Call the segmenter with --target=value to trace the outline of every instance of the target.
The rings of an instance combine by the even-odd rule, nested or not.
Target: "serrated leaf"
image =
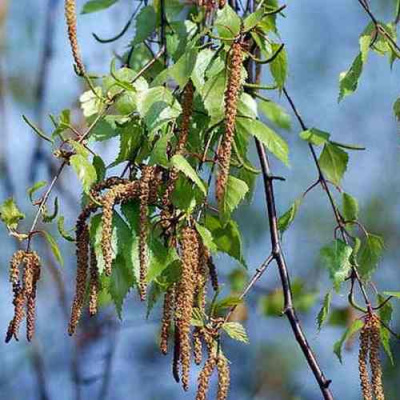
[[[75,242],[75,238],[66,231],[64,223],[65,223],[65,219],[64,216],[60,216],[58,219],[57,223],[58,231],[62,237],[66,240],[70,242]]]
[[[216,302],[214,306],[214,310],[217,315],[219,311],[220,311],[232,308],[242,303],[244,301],[243,300],[236,296],[230,296]]]
[[[258,120],[252,120],[252,119],[237,117],[236,127],[246,134],[253,135],[263,143],[271,153],[275,156],[286,165],[290,164],[289,163],[289,148],[287,142],[280,136],[265,124]]]
[[[346,170],[349,158],[347,153],[341,149],[334,145],[327,143],[324,147],[323,151],[319,159],[319,163],[321,168],[327,179],[333,182],[334,184],[339,185]]]
[[[55,258],[59,263],[62,267],[64,264],[63,257],[56,241],[50,233],[46,231],[41,231],[50,247],[51,250]]]
[[[328,292],[325,296],[324,298],[323,305],[317,317],[317,323],[319,332],[320,331],[328,316],[329,316],[330,310],[330,306],[332,298],[332,293]]]
[[[342,199],[343,209],[343,217],[344,217],[346,221],[354,221],[358,219],[359,208],[357,200],[354,197],[347,193],[343,193]]]
[[[338,100],[339,102],[356,91],[360,77],[362,73],[363,69],[363,56],[360,52],[353,62],[349,70],[340,74],[339,81],[340,85],[339,98]]]
[[[227,322],[222,325],[222,329],[233,339],[247,344],[249,343],[249,340],[245,329],[242,324],[241,324],[237,322]]]
[[[315,128],[311,128],[311,129],[304,131],[300,133],[300,137],[304,140],[316,146],[320,146],[326,144],[329,140],[330,134],[326,132],[319,130]]]
[[[364,323],[362,320],[356,319],[352,324],[345,332],[342,336],[341,339],[334,344],[334,352],[338,358],[340,362],[341,364],[342,362],[342,348],[344,343],[348,340],[358,331],[363,327]]]
[[[388,357],[394,366],[394,359],[390,344],[390,340],[391,334],[385,326],[389,327],[392,319],[393,307],[390,301],[388,301],[379,309],[379,317],[383,323],[380,327],[380,336],[382,345]],[[382,295],[378,294],[377,298],[380,305],[386,300]]]
[[[264,16],[265,12],[264,9],[260,8],[260,9],[252,13],[245,18],[243,22],[243,32],[247,32],[251,30],[257,26],[262,20]]]
[[[103,10],[108,8],[115,4],[118,0],[91,0],[87,2],[86,2],[82,9],[81,14],[86,14],[95,12]]]
[[[206,227],[211,233],[213,237],[214,242],[217,246],[218,250],[229,255],[239,261],[242,265],[246,267],[246,264],[243,257],[242,243],[239,229],[236,223],[232,219],[224,225],[221,222],[219,218],[212,215],[207,215],[205,219],[204,223]]]
[[[158,139],[153,148],[150,156],[149,165],[160,165],[166,168],[168,168],[169,161],[167,155],[167,149],[172,135],[167,134]]]
[[[384,242],[383,238],[377,235],[368,234],[366,241],[364,242],[360,251],[358,260],[359,264],[359,271],[363,279],[367,281],[370,280],[371,276],[375,271],[378,263],[382,255],[384,248]]]
[[[214,25],[217,28],[218,34],[221,38],[232,39],[236,37],[240,33],[241,25],[241,20],[240,18],[230,5],[226,4],[225,7],[217,12],[217,16]]]
[[[330,277],[336,290],[339,291],[341,285],[345,280],[348,276],[351,269],[351,264],[349,259],[352,253],[352,248],[340,240],[336,240],[329,245],[321,249],[321,260],[325,268],[329,271]]]
[[[198,223],[196,223],[196,229],[200,236],[205,247],[209,249],[212,253],[214,253],[218,251],[217,245],[214,243],[213,238],[211,233],[207,228],[202,225]]]
[[[132,43],[133,46],[143,42],[149,36],[155,31],[157,22],[157,16],[154,7],[149,5],[142,8],[136,18],[136,28],[135,37]]]
[[[272,101],[259,101],[258,106],[267,119],[279,127],[286,130],[291,130],[291,118],[284,108],[277,104]]]
[[[288,72],[288,66],[287,53],[285,48],[283,48],[270,64],[271,73],[279,89],[283,89],[285,84]],[[272,43],[271,45],[272,53],[276,53],[281,46],[280,44]]]
[[[197,53],[197,49],[192,48],[187,50],[173,66],[168,69],[168,74],[182,89],[186,85],[189,80],[195,66],[196,62]]]
[[[0,207],[0,219],[10,230],[14,230],[18,228],[18,223],[25,218],[25,214],[20,211],[17,206],[13,198],[9,198],[2,203]]]
[[[204,106],[208,113],[211,118],[210,124],[212,125],[216,124],[224,119],[225,115],[224,106],[224,95],[226,87],[226,74],[224,70],[223,70],[218,73],[207,80],[203,87],[201,92],[204,103]]]
[[[181,155],[177,154],[172,157],[170,161],[170,165],[175,168],[186,176],[199,187],[199,188],[203,193],[205,195],[207,194],[207,190],[205,184],[198,175],[197,173],[185,158]]]
[[[94,167],[86,158],[79,154],[75,154],[70,159],[70,164],[74,170],[82,184],[83,189],[85,193],[89,193],[92,186],[97,180],[97,175],[96,170]]]
[[[47,182],[45,181],[38,181],[31,187],[27,190],[28,195],[31,202],[32,203],[34,203],[33,195],[39,190],[47,185]]]
[[[237,208],[240,203],[245,197],[249,189],[246,183],[239,179],[230,175],[228,178],[227,184],[223,198],[219,205],[220,213],[220,217],[223,222],[227,222],[229,219],[233,211]]]
[[[289,227],[294,220],[296,216],[302,202],[302,199],[297,199],[289,209],[289,210],[285,212],[282,216],[279,217],[278,222],[278,228],[281,233],[285,232]]]

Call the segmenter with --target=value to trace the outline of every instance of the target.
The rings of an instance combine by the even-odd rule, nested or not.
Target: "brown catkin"
[[[231,158],[232,144],[234,139],[236,119],[239,95],[241,88],[241,75],[243,58],[242,55],[242,44],[239,42],[234,42],[231,48],[231,53],[229,65],[230,70],[229,71],[228,83],[225,95],[225,134],[218,150],[218,160],[220,169],[217,177],[216,188],[216,197],[219,202],[223,199],[228,179]]]
[[[210,257],[208,260],[208,265],[210,278],[212,287],[215,292],[217,292],[219,289],[219,284],[218,277],[216,269],[216,267],[211,256]]]
[[[199,246],[198,244],[199,251],[198,258],[198,262],[196,274],[197,274],[196,279],[196,294],[197,298],[196,304],[201,310],[205,310],[206,305],[207,285],[208,278],[209,274],[208,261],[210,257],[210,253],[208,249],[204,245],[201,240],[200,236],[198,234],[198,240]]]
[[[226,4],[226,0],[219,0],[219,7],[220,9],[224,8]]]
[[[82,61],[77,37],[77,28],[76,5],[75,0],[65,0],[65,15],[68,31],[68,36],[70,44],[72,51],[72,53],[76,67],[77,73],[82,77],[85,73],[85,68]]]
[[[98,296],[100,288],[99,271],[98,269],[96,255],[94,246],[90,246],[90,269],[89,292],[89,312],[90,316],[96,315],[98,310]]]
[[[154,174],[154,167],[148,166],[144,166],[142,170],[142,174],[139,185],[140,194],[139,195],[140,206],[139,227],[139,259],[140,263],[139,284],[139,293],[141,301],[146,301],[147,281],[148,245],[147,247],[148,235],[148,212],[150,193],[150,186],[152,178]]]
[[[207,399],[207,395],[209,388],[210,383],[210,379],[215,368],[217,364],[217,360],[216,357],[212,356],[207,359],[207,360],[199,376],[198,381],[198,387],[196,396],[196,400],[205,400]]]
[[[161,327],[160,348],[161,351],[165,356],[168,352],[168,343],[171,323],[172,317],[174,298],[175,296],[174,291],[174,287],[170,287],[167,291],[164,297],[163,312],[162,323]]]
[[[27,331],[26,335],[29,342],[32,340],[35,332],[35,322],[36,300],[36,295],[32,293],[31,296],[28,297],[27,302],[27,314],[26,318],[27,324],[27,328],[26,326]]]
[[[180,381],[180,353],[181,355],[180,338],[179,327],[177,323],[178,322],[175,322],[174,329],[174,349],[172,365],[172,373],[175,380],[178,384]]]
[[[194,330],[193,335],[193,350],[194,360],[196,364],[196,365],[200,365],[202,362],[202,335],[201,328],[197,326]]]
[[[384,400],[385,398],[383,387],[382,378],[382,370],[379,352],[380,348],[380,322],[379,318],[375,315],[373,315],[370,322],[371,326],[370,331],[370,356],[371,378],[371,382],[374,393],[376,400]]]
[[[230,371],[229,367],[228,362],[225,357],[220,357],[217,362],[218,378],[218,385],[217,400],[226,400],[228,396],[229,387],[230,383]]]
[[[198,245],[198,237],[197,233],[193,228],[185,227],[182,232],[181,244],[182,246],[182,275],[178,287],[178,291],[177,308],[179,311],[178,323],[180,338],[182,377],[182,383],[184,390],[188,390],[189,386],[190,363],[191,353],[190,331],[194,297],[196,287],[194,280],[198,262],[198,256],[199,252]]]
[[[18,334],[20,325],[24,317],[24,313],[25,295],[24,291],[18,282],[13,288],[14,294],[13,306],[14,304],[14,316],[9,325],[6,336],[5,342],[8,343],[13,337],[18,341]]]
[[[104,272],[106,276],[111,276],[112,272],[113,253],[112,244],[112,233],[113,211],[115,203],[116,194],[119,186],[112,189],[103,197],[102,203],[103,207],[102,220],[102,231],[101,244],[102,252],[104,263]]]
[[[73,335],[75,331],[80,318],[85,299],[88,264],[89,242],[89,230],[83,215],[81,214],[80,218],[78,218],[76,229],[77,253],[77,270],[75,296],[72,307],[71,315],[68,329],[69,335]]]
[[[28,259],[26,265],[26,269],[28,268],[32,276],[31,278],[31,282],[27,281],[24,282],[24,287],[26,299],[26,309],[27,307],[26,315],[27,328],[26,334],[27,340],[30,342],[33,338],[35,331],[35,324],[36,302],[36,297],[37,283],[40,279],[41,269],[40,260],[37,253],[33,252],[28,254]],[[28,285],[31,283],[31,286]]]
[[[23,261],[25,256],[25,252],[21,250],[18,250],[20,251],[15,252],[12,257],[10,262],[9,277],[9,281],[13,284],[17,284],[19,279],[19,267],[20,265]]]

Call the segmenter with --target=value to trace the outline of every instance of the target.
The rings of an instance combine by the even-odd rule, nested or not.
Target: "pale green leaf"
[[[85,158],[81,155],[77,154],[70,157],[70,164],[74,170],[82,184],[83,189],[85,193],[89,193],[92,186],[97,181],[97,177],[96,170],[92,164]]]
[[[354,197],[347,193],[343,193],[342,199],[343,209],[343,217],[344,217],[346,221],[354,221],[358,219],[359,208],[357,200]]]
[[[249,340],[245,329],[241,323],[237,322],[227,322],[222,325],[222,329],[233,339],[247,344],[249,343]]]
[[[339,98],[338,101],[340,102],[341,100],[355,92],[358,86],[358,83],[363,70],[363,57],[361,53],[359,53],[348,71],[341,73],[339,78],[340,86]]]
[[[229,219],[232,212],[237,208],[240,203],[245,197],[249,189],[245,182],[233,176],[229,176],[228,179],[223,198],[220,202],[219,207],[221,213],[220,217],[223,222],[227,222]]]
[[[329,316],[330,310],[330,306],[332,298],[332,293],[328,292],[325,296],[324,298],[323,305],[317,317],[317,323],[319,332],[320,331],[328,316]]]
[[[205,247],[209,249],[210,251],[214,253],[218,251],[218,247],[217,246],[214,242],[211,232],[205,227],[204,226],[199,224],[200,223],[196,223],[196,229],[200,236]]]
[[[378,263],[382,255],[384,248],[384,242],[383,238],[377,235],[368,234],[366,241],[362,245],[358,259],[359,267],[359,271],[363,279],[367,281],[370,280],[372,275],[375,271]]]
[[[391,334],[386,327],[389,327],[392,319],[393,307],[390,301],[387,301],[379,310],[379,316],[382,322],[380,329],[380,336],[382,345],[388,357],[394,366],[394,359],[390,343]],[[381,304],[386,300],[382,295],[378,294],[377,299],[379,304]]]
[[[272,101],[263,101],[261,100],[258,104],[258,106],[267,119],[279,127],[286,130],[291,130],[291,118],[284,108],[277,104]]]
[[[240,33],[241,25],[241,19],[228,3],[223,9],[217,12],[217,17],[213,25],[217,28],[218,34],[221,38],[229,39],[233,39]]]
[[[327,143],[324,147],[323,151],[319,159],[319,163],[322,170],[326,178],[334,183],[334,184],[339,185],[346,170],[349,158],[347,153],[343,150],[334,145]]]
[[[64,264],[63,258],[60,250],[58,245],[56,241],[50,233],[46,231],[41,231],[50,247],[51,250],[55,258],[62,267]]]
[[[294,220],[296,216],[302,202],[302,199],[297,199],[289,209],[284,214],[279,217],[278,222],[278,228],[281,233],[285,232],[289,227]]]
[[[315,128],[312,128],[307,130],[300,133],[300,137],[304,140],[316,146],[320,146],[326,144],[329,140],[330,134],[326,132],[319,130]]]
[[[39,190],[46,186],[48,182],[44,181],[38,181],[31,187],[27,190],[28,196],[31,202],[34,203],[33,195]]]
[[[81,12],[82,14],[86,14],[95,12],[103,10],[108,8],[115,4],[118,0],[91,0],[87,2],[86,2]]]
[[[17,229],[18,223],[25,218],[25,214],[22,213],[18,208],[13,198],[9,198],[3,202],[0,206],[0,219],[9,229],[13,230]]]
[[[285,48],[283,48],[270,64],[271,73],[279,89],[283,89],[285,84],[288,73],[288,66],[287,53]],[[272,52],[275,53],[281,46],[280,44],[272,43],[271,46]]]
[[[334,344],[334,352],[338,358],[341,363],[342,363],[342,350],[343,344],[353,336],[357,331],[361,330],[364,324],[363,320],[357,319],[352,324],[345,332],[342,336],[341,339]]]

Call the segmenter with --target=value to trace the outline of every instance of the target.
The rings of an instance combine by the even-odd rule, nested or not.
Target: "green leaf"
[[[224,95],[226,87],[226,75],[224,70],[211,77],[204,85],[201,92],[204,103],[204,106],[208,113],[211,118],[210,125],[214,125],[223,120],[225,116]]]
[[[41,129],[32,122],[24,115],[22,117],[23,119],[31,128],[39,137],[52,144],[54,144],[54,140],[46,135]]]
[[[220,211],[221,212],[220,217],[223,222],[228,222],[231,214],[237,208],[240,203],[245,197],[249,189],[246,183],[239,179],[233,176],[229,176],[224,196],[222,200],[219,205]]]
[[[31,202],[32,203],[36,202],[35,201],[33,198],[33,195],[39,190],[47,185],[47,182],[45,181],[38,181],[31,187],[27,190],[28,195]]]
[[[230,296],[218,301],[214,304],[214,308],[215,314],[217,314],[221,311],[234,307],[242,303],[244,301],[239,298],[240,297],[234,296]]]
[[[204,226],[199,224],[200,223],[196,223],[196,229],[200,236],[205,247],[209,249],[210,251],[214,253],[218,251],[218,247],[217,246],[214,242],[211,232],[205,227]]]
[[[106,177],[106,168],[105,164],[103,160],[100,156],[96,155],[93,158],[93,167],[95,168],[97,179],[97,183],[102,182]]]
[[[375,271],[378,263],[382,255],[384,248],[384,241],[382,237],[368,233],[367,239],[363,244],[361,249],[358,260],[359,264],[359,271],[363,279],[367,281],[370,280],[371,276]]]
[[[81,155],[77,154],[70,157],[70,164],[74,170],[82,184],[85,193],[89,193],[92,186],[97,181],[97,177],[96,170],[92,164],[84,157]]]
[[[196,63],[197,51],[195,48],[187,49],[187,50],[173,66],[169,68],[168,73],[169,76],[176,81],[178,85],[182,88],[186,85],[190,78]]]
[[[47,211],[47,207],[44,207],[44,209],[42,214],[42,218],[44,223],[50,223],[56,218],[58,214],[59,206],[58,198],[57,195],[54,199],[54,210],[52,214],[49,214]]]
[[[329,316],[330,310],[330,306],[332,298],[332,294],[333,293],[329,292],[325,295],[323,305],[317,317],[317,323],[319,332],[320,331],[328,316]]]
[[[157,16],[155,10],[153,6],[147,6],[142,8],[136,18],[136,30],[135,37],[132,43],[133,46],[143,42],[146,39],[155,31],[157,22]]]
[[[296,216],[302,202],[302,198],[298,198],[293,204],[283,215],[279,217],[278,222],[278,228],[281,233],[283,233],[287,230],[294,220]]]
[[[380,334],[382,345],[388,357],[394,366],[394,359],[390,344],[390,340],[391,334],[385,325],[389,327],[392,319],[393,307],[389,300],[384,305],[384,306],[380,308],[379,313],[380,318],[382,322],[380,329]],[[381,304],[386,300],[382,295],[378,294],[378,303]]]
[[[65,220],[64,216],[59,216],[57,223],[58,231],[62,237],[66,240],[70,242],[75,242],[75,238],[66,231],[64,224]]]
[[[345,332],[342,336],[341,339],[334,344],[334,352],[338,358],[340,362],[341,364],[342,362],[342,348],[344,343],[348,340],[358,331],[363,327],[364,323],[362,320],[356,319],[352,324]]]
[[[199,188],[203,193],[205,195],[207,194],[207,190],[205,184],[201,179],[193,168],[185,158],[181,155],[176,154],[172,157],[170,161],[170,165],[175,168],[181,172],[197,185]]]
[[[95,12],[103,10],[108,8],[115,4],[118,0],[89,0],[83,7],[81,14],[86,14]]]
[[[204,222],[207,229],[211,232],[214,242],[217,246],[220,251],[229,255],[239,261],[242,265],[246,267],[246,264],[243,257],[242,243],[239,229],[236,223],[232,219],[224,225],[221,222],[219,218],[212,215],[207,215]]]
[[[257,26],[262,20],[265,12],[264,9],[261,8],[255,12],[252,13],[245,18],[243,22],[243,32],[247,32],[251,30]]]
[[[390,296],[400,299],[400,292],[388,291],[383,292],[384,295],[389,296]]]
[[[363,67],[363,56],[360,52],[353,62],[353,63],[349,70],[341,73],[339,78],[340,86],[339,98],[338,100],[339,102],[356,91],[360,77],[362,73]]]
[[[321,260],[325,268],[327,268],[329,272],[331,280],[332,280],[336,291],[339,291],[341,283],[343,283],[348,276],[351,269],[351,266],[349,258],[352,253],[352,248],[340,240],[336,240],[329,245],[321,249]]]
[[[51,116],[50,117],[52,121],[55,126],[55,129],[51,135],[53,139],[58,136],[62,139],[63,139],[62,133],[66,130],[70,128],[70,119],[71,111],[68,109],[64,109],[60,114],[58,118]]]
[[[182,110],[180,105],[173,95],[167,88],[160,86],[141,91],[138,94],[138,109],[139,113],[144,120],[150,132],[151,132],[164,126],[170,121],[175,119],[180,115]]]
[[[8,229],[13,230],[17,229],[19,222],[25,218],[25,214],[22,213],[18,208],[13,198],[9,198],[3,202],[0,206],[0,220],[6,225]]]
[[[103,108],[103,104],[102,100],[98,96],[102,95],[102,87],[95,87],[95,92],[97,93],[97,97],[92,90],[87,91],[82,94],[79,99],[81,104],[81,106],[83,113],[86,118],[99,114]]]
[[[63,258],[60,250],[56,241],[50,233],[46,231],[41,231],[50,247],[51,250],[55,258],[62,267],[64,264]]]
[[[326,144],[329,140],[330,134],[326,132],[319,130],[315,128],[311,128],[311,129],[304,131],[300,133],[300,138],[316,146],[320,146]]]
[[[167,267],[179,258],[178,257],[175,248],[168,248],[163,245],[159,240],[153,237],[150,241],[149,246],[149,265],[147,277],[147,281],[150,282],[158,278]]]
[[[324,147],[323,151],[319,159],[319,163],[322,170],[327,179],[333,182],[334,184],[339,185],[346,170],[349,158],[347,153],[341,149],[334,145],[327,143]]]
[[[249,340],[245,329],[241,323],[237,322],[227,322],[222,325],[222,329],[233,339],[247,344],[249,343]]]
[[[241,25],[241,19],[233,9],[227,4],[223,9],[217,12],[217,17],[213,25],[217,28],[218,34],[221,38],[229,39],[233,39],[240,33]]]
[[[282,90],[285,84],[288,73],[288,66],[287,53],[285,48],[283,48],[270,64],[271,73],[279,89]],[[275,53],[281,46],[280,44],[272,43],[271,45],[272,53]]]
[[[393,108],[394,114],[398,122],[399,121],[400,123],[400,98],[398,98],[395,102]]]
[[[277,104],[272,101],[261,101],[257,104],[263,114],[273,123],[280,128],[287,130],[291,130],[291,118],[284,108]]]
[[[167,149],[171,139],[172,135],[168,134],[166,134],[157,140],[151,153],[149,163],[151,165],[160,165],[166,168],[168,168],[169,161],[167,155]]]
[[[343,193],[342,199],[343,209],[343,217],[344,217],[346,221],[354,221],[358,219],[359,209],[358,203],[356,199],[354,197],[347,193]]]
[[[270,152],[286,165],[290,164],[289,163],[289,148],[287,142],[280,136],[265,124],[258,120],[252,120],[252,119],[237,117],[236,128],[243,132],[254,136],[262,142],[267,148]]]

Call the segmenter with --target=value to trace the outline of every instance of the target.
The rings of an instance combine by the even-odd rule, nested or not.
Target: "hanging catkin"
[[[13,301],[14,309],[14,316],[9,325],[6,336],[5,342],[7,343],[14,337],[18,341],[18,334],[20,325],[24,317],[25,294],[22,288],[19,283],[18,283],[13,286],[14,297]]]
[[[383,400],[385,399],[382,380],[382,369],[379,352],[380,348],[380,322],[379,318],[374,314],[371,319],[370,338],[370,359],[371,373],[372,377],[371,382],[374,393],[376,400]]]
[[[195,327],[193,334],[193,350],[194,360],[196,364],[196,365],[200,365],[202,362],[202,337],[201,328],[199,327]]]
[[[68,36],[76,68],[78,75],[82,76],[85,74],[85,70],[84,65],[81,58],[79,46],[77,36],[77,26],[76,9],[76,5],[75,0],[65,0],[65,15],[68,31]]]
[[[98,296],[100,288],[99,272],[98,269],[96,255],[95,251],[94,246],[90,246],[90,269],[89,292],[89,313],[91,317],[97,314],[98,308]]]
[[[72,307],[71,315],[68,329],[69,335],[73,335],[75,331],[80,318],[85,298],[89,257],[89,230],[85,219],[85,215],[81,214],[76,224],[77,260],[77,270],[75,296]]]
[[[228,396],[228,392],[230,383],[230,371],[229,367],[228,362],[225,357],[219,357],[217,362],[218,378],[218,385],[217,400],[226,400]]]
[[[362,393],[364,400],[373,400],[371,384],[370,383],[368,371],[368,357],[370,349],[370,327],[367,321],[362,329],[360,335],[359,365],[360,380]]]
[[[29,271],[24,281],[24,287],[26,299],[27,317],[26,315],[27,327],[27,340],[30,341],[32,340],[35,332],[35,322],[36,300],[37,283],[40,279],[41,269],[40,260],[38,256],[35,252],[30,252],[27,258],[26,264],[25,271]]]
[[[174,299],[175,295],[174,291],[176,290],[172,287],[167,290],[164,297],[163,313],[161,329],[160,348],[161,351],[165,356],[168,352],[168,346],[169,334],[171,325]]]
[[[139,260],[140,262],[139,291],[141,301],[146,301],[147,281],[148,245],[147,247],[148,235],[148,212],[150,193],[150,186],[154,171],[154,167],[148,166],[144,166],[142,170],[142,174],[139,185],[140,194],[139,195],[140,207],[139,230]]]
[[[239,96],[241,88],[241,75],[243,58],[242,53],[242,46],[240,42],[234,42],[231,48],[228,83],[225,95],[225,133],[218,151],[219,172],[217,177],[216,188],[216,197],[219,202],[223,200],[228,179],[231,158],[232,144],[234,139],[236,118]]]
[[[198,236],[196,231],[190,227],[185,227],[182,232],[181,245],[182,243],[182,275],[178,287],[177,311],[179,309],[179,316],[177,321],[179,330],[180,350],[180,358],[182,370],[182,383],[184,390],[188,390],[189,386],[190,363],[191,353],[191,347],[190,332],[193,304],[196,285],[194,279],[198,264]]]
[[[196,400],[205,400],[207,399],[207,395],[209,388],[210,383],[210,379],[214,370],[215,369],[217,364],[217,360],[215,356],[210,356],[207,360],[199,376],[198,381],[198,387],[196,396]]]

